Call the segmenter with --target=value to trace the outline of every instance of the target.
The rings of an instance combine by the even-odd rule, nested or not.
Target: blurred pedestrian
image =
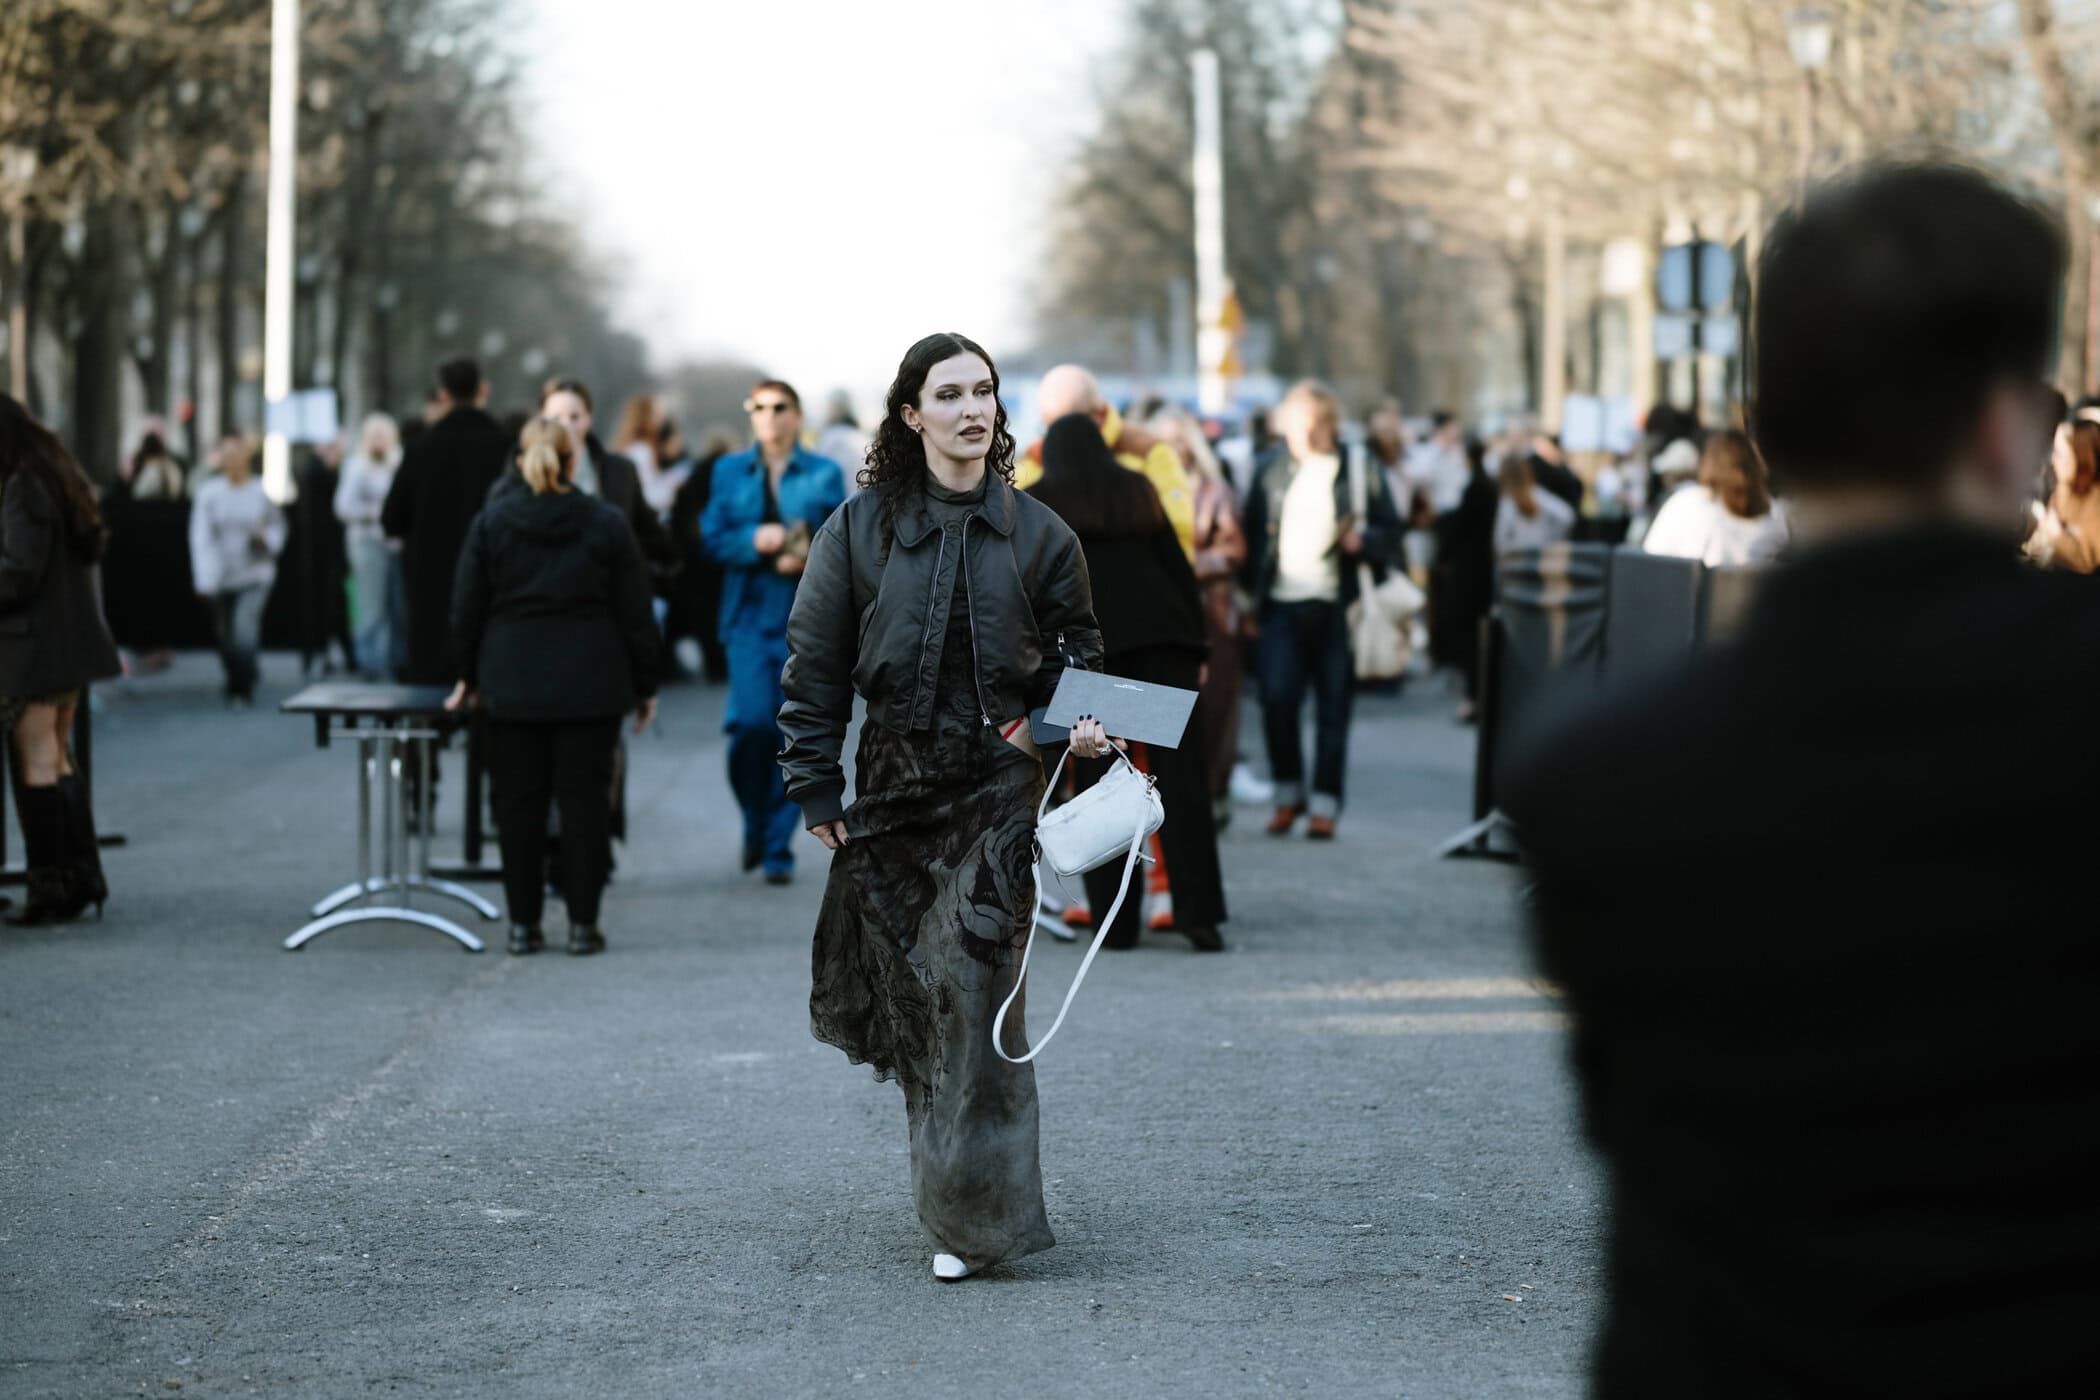
[[[462,359],[449,362],[440,369],[438,390],[444,412],[406,447],[382,507],[381,525],[386,537],[399,541],[407,625],[406,655],[398,673],[401,681],[419,685],[448,684],[454,679],[450,651],[450,608],[459,555],[471,523],[505,465],[510,443],[497,421],[485,411],[489,388],[476,362]]]
[[[1575,512],[1562,497],[1541,489],[1536,478],[1536,459],[1521,452],[1506,452],[1497,471],[1500,498],[1493,538],[1495,557],[1500,558],[1515,552],[1540,549],[1569,540],[1576,520]]]
[[[276,578],[278,558],[287,542],[287,521],[277,504],[269,499],[253,471],[254,446],[248,439],[232,434],[223,439],[215,455],[216,474],[197,488],[190,516],[189,537],[192,574],[196,591],[211,607],[225,679],[224,695],[231,708],[251,707],[259,675],[258,656],[264,607]]]
[[[143,436],[138,448],[129,461],[125,484],[134,500],[182,500],[186,494],[187,472],[185,464],[174,454],[159,431],[149,429]]]
[[[1075,411],[1092,416],[1119,463],[1151,481],[1186,556],[1194,557],[1194,500],[1186,468],[1176,450],[1146,430],[1124,420],[1104,398],[1097,379],[1083,367],[1068,364],[1058,366],[1045,373],[1038,385],[1037,404],[1040,420],[1047,425]],[[1016,487],[1026,491],[1042,473],[1040,439],[1026,449],[1016,467]]]
[[[331,643],[340,650],[345,670],[358,668],[346,586],[350,578],[345,527],[334,511],[344,454],[340,439],[332,438],[312,445],[298,469],[295,508],[299,526],[294,535],[300,623],[302,673],[332,673]]]
[[[574,487],[611,505],[627,520],[654,580],[674,567],[675,552],[656,512],[645,494],[637,462],[618,452],[609,451],[593,432],[594,415],[592,393],[582,381],[567,377],[549,380],[542,386],[539,413],[566,425],[575,447]],[[514,465],[499,481],[497,490],[523,489],[524,482]]]
[[[2100,431],[2100,422],[2084,418],[2056,427],[2052,463],[2054,483],[2046,505],[2035,511],[2036,527],[2026,545],[2029,556],[2040,563],[2069,572],[2089,575],[2100,568]]]
[[[741,866],[747,872],[763,867],[766,883],[785,886],[792,877],[797,816],[776,761],[781,749],[782,669],[788,659],[788,621],[815,532],[847,498],[840,465],[801,447],[802,403],[793,387],[775,378],[756,383],[746,401],[756,445],[717,462],[700,532],[708,552],[727,571],[719,624],[729,664],[731,690],[724,725],[729,737],[729,781],[743,814]]]
[[[403,456],[395,420],[381,412],[364,419],[356,449],[346,460],[333,503],[336,516],[343,523],[356,598],[355,650],[359,672],[368,682],[391,679],[405,649],[405,615],[399,546],[386,538],[380,516]]]
[[[1051,425],[1042,445],[1042,475],[1028,493],[1055,512],[1080,540],[1103,644],[1102,670],[1128,680],[1199,691],[1210,647],[1197,579],[1150,484],[1117,463],[1091,416],[1073,413]],[[1220,951],[1225,946],[1217,929],[1227,918],[1212,810],[1208,747],[1200,713],[1192,719],[1178,747],[1134,746],[1140,767],[1156,778],[1166,814],[1159,834],[1171,898],[1172,923],[1198,951]],[[1145,922],[1139,901],[1127,898],[1103,944],[1105,948],[1136,948]],[[1113,862],[1084,876],[1089,910],[1107,910],[1124,872]],[[1090,787],[1111,769],[1106,760],[1082,759],[1075,762],[1080,789]]]
[[[1496,569],[1495,535],[1501,500],[1498,484],[1486,469],[1487,446],[1478,436],[1468,436],[1463,443],[1470,476],[1457,508],[1438,517],[1437,571],[1431,597],[1435,612],[1431,633],[1437,661],[1460,672],[1465,693],[1457,715],[1461,723],[1475,721],[1480,688],[1480,627],[1494,604]]]
[[[487,751],[496,803],[512,954],[531,954],[543,947],[542,914],[547,877],[550,809],[560,814],[559,886],[569,918],[568,953],[589,956],[607,946],[599,919],[601,897],[611,869],[610,789],[620,720],[631,712],[639,735],[655,716],[659,645],[637,544],[616,509],[573,488],[575,449],[567,426],[542,417],[527,424],[521,435],[517,463],[524,490],[504,493],[475,518],[462,549],[452,608],[453,647],[458,680],[445,705],[456,711],[478,704],[487,716]]]
[[[781,763],[806,824],[834,854],[813,948],[812,1031],[904,1088],[913,1190],[936,1278],[949,1282],[1054,1245],[1043,1201],[1034,1071],[994,1052],[996,1009],[1015,988],[1036,905],[1031,860],[1044,772],[1026,717],[1049,700],[1067,659],[1094,668],[1102,659],[1079,542],[1049,509],[1012,488],[1013,448],[994,364],[974,341],[944,333],[918,341],[902,359],[867,459],[867,487],[820,528],[790,621]],[[856,767],[857,801],[845,807],[841,747],[859,695],[865,703]],[[1075,755],[1100,756],[1108,743],[1098,722],[1082,719],[1070,733]],[[1023,1013],[1006,1024],[1006,1054],[1024,1053]],[[744,472],[725,461],[718,502]]]
[[[1241,527],[1238,500],[1222,465],[1192,417],[1177,412],[1150,425],[1160,436],[1182,450],[1194,492],[1194,571],[1204,612],[1208,655],[1198,706],[1206,750],[1206,783],[1213,802],[1214,824],[1220,832],[1231,819],[1230,780],[1238,756],[1246,619],[1239,599],[1238,576],[1248,551]]]
[[[707,551],[699,529],[713,486],[715,465],[736,447],[726,432],[711,431],[674,501],[667,528],[681,561],[672,585],[672,637],[693,636],[699,645],[701,675],[710,686],[725,683],[729,676],[727,655],[722,640],[720,615],[724,586],[724,568]]]
[[[1806,193],[1764,238],[1753,310],[1756,443],[1785,489],[1798,546],[1763,584],[1746,623],[1725,646],[1589,701],[1517,747],[1497,790],[1529,854],[1543,968],[1566,997],[1586,1125],[1608,1166],[1609,1301],[1595,1355],[1598,1396],[1892,1395],[1912,1400],[2084,1394],[2095,1376],[2100,1210],[2084,1168],[2100,1161],[2100,1022],[2093,1017],[2094,939],[2082,920],[2041,909],[2091,859],[2085,797],[2100,781],[2077,742],[2100,702],[2100,614],[2086,580],[2024,568],[2015,553],[2036,460],[2047,448],[2066,248],[2055,219],[1966,168],[1885,164]]]
[[[853,410],[850,396],[842,388],[831,395],[827,408],[827,420],[816,441],[815,453],[839,464],[845,476],[849,496],[858,490],[858,476],[865,466],[868,438],[859,425]]]
[[[1287,836],[1307,813],[1309,837],[1333,839],[1342,806],[1355,678],[1347,611],[1360,592],[1359,563],[1382,569],[1402,567],[1404,524],[1381,472],[1366,472],[1366,518],[1358,520],[1352,511],[1350,475],[1342,461],[1340,404],[1330,388],[1308,379],[1290,388],[1277,411],[1284,447],[1247,500],[1243,529],[1250,549],[1241,580],[1255,601],[1260,634],[1258,661],[1265,734],[1275,794],[1269,834]],[[1308,686],[1314,694],[1315,744],[1311,786],[1307,790],[1301,718]]]
[[[623,408],[618,429],[613,438],[612,451],[625,457],[636,469],[638,490],[647,507],[660,519],[668,513],[677,484],[665,469],[667,462],[659,457],[661,433],[665,417],[656,395],[637,392],[629,398]]]
[[[1738,429],[1721,429],[1708,436],[1694,484],[1672,495],[1661,508],[1641,544],[1645,553],[1697,559],[1710,566],[1765,564],[1778,557],[1788,543],[1785,517],[1771,493],[1765,465],[1750,437]]]
[[[6,921],[16,925],[40,925],[76,919],[91,903],[99,915],[108,894],[88,791],[75,771],[70,739],[88,684],[120,674],[121,665],[100,604],[99,566],[109,541],[92,484],[67,449],[16,400],[0,393],[0,719],[10,731],[15,778],[14,793],[26,857],[27,902]]]

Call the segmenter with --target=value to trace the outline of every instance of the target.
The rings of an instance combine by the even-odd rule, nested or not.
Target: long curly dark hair
[[[996,399],[999,389],[998,369],[989,354],[977,343],[957,332],[930,334],[909,348],[886,395],[885,416],[875,431],[858,482],[863,488],[882,492],[882,524],[886,536],[903,504],[922,490],[926,472],[924,442],[905,423],[901,413],[906,406],[919,408],[919,398],[930,370],[942,361],[965,354],[981,358],[989,369]],[[1003,401],[998,402],[986,465],[1010,485],[1014,479],[1015,446]]]
[[[33,417],[19,401],[0,392],[0,491],[19,472],[39,482],[60,510],[66,544],[73,553],[89,563],[98,562],[105,556],[109,537],[95,489],[86,474],[60,440]]]

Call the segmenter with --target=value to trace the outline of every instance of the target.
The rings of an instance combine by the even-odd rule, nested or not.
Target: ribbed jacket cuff
[[[803,812],[806,831],[830,822],[840,820],[843,816],[843,784],[810,790],[801,795],[798,800]]]

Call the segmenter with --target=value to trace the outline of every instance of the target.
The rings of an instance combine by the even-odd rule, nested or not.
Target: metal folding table
[[[358,878],[315,903],[312,920],[288,937],[283,946],[295,952],[327,931],[355,923],[404,922],[426,927],[454,939],[468,952],[484,952],[485,943],[466,927],[439,914],[410,907],[408,901],[418,890],[463,902],[487,922],[501,917],[498,908],[468,887],[431,876],[431,833],[434,825],[432,748],[463,721],[442,706],[447,693],[444,687],[353,683],[321,683],[306,687],[282,703],[282,712],[312,715],[319,747],[328,747],[337,728],[357,741],[358,789]],[[421,806],[414,839],[409,835],[409,772],[415,772],[414,797]],[[376,823],[374,789],[378,790]]]

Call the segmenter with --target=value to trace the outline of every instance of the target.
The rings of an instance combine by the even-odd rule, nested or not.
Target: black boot
[[[79,913],[68,897],[64,866],[67,854],[66,815],[63,799],[57,786],[35,787],[21,784],[16,794],[26,856],[28,901],[22,909],[5,915],[8,924],[25,927],[67,922]]]
[[[509,927],[508,952],[514,955],[529,955],[540,951],[544,946],[544,938],[540,926],[514,923]]]
[[[603,951],[607,944],[601,931],[596,926],[571,923],[567,953],[577,956],[591,955]]]
[[[66,819],[67,858],[63,868],[69,902],[75,916],[93,904],[99,919],[109,892],[99,855],[100,845],[86,788],[76,774],[60,778],[59,787]]]

